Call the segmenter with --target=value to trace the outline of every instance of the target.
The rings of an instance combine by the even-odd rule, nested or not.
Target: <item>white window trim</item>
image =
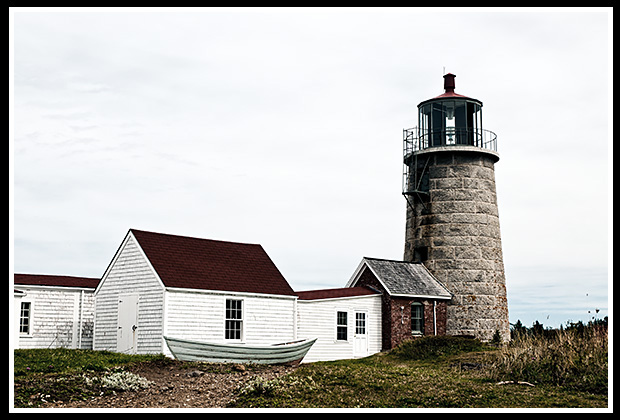
[[[414,306],[422,308],[421,309],[421,325],[422,329],[420,330],[413,330],[413,328],[411,328],[411,332],[413,336],[423,336],[424,334],[424,327],[425,329],[424,322],[424,304],[420,302],[412,302],[410,306],[411,314],[411,323],[413,323],[413,308]]]
[[[336,308],[334,312],[334,343],[350,343],[351,337],[350,330],[351,332],[350,319],[349,309],[340,308]],[[338,339],[338,328],[341,324],[338,324],[338,313],[342,312],[345,313],[347,317],[346,328],[347,336],[346,340]]]
[[[20,302],[20,306],[18,322],[19,336],[24,338],[28,338],[33,337],[34,302],[32,299],[27,299],[23,298]],[[21,332],[21,321],[22,305],[25,303],[29,303],[30,307],[28,320],[29,324],[28,333]]]
[[[224,312],[223,316],[224,320],[223,325],[223,337],[226,342],[237,343],[243,343],[245,336],[245,312],[246,308],[244,299],[242,299],[231,297],[227,297],[224,301]],[[226,313],[226,304],[228,300],[233,301],[241,301],[241,319],[228,319]],[[232,338],[226,338],[226,323],[230,320],[237,321],[241,321],[240,330],[240,339]]]
[[[355,318],[354,323],[355,321],[354,328],[354,335],[358,335],[357,329],[358,325],[357,324],[357,315],[359,314],[363,314],[364,316],[364,330],[365,332],[360,335],[365,335],[367,338],[369,334],[368,330],[369,326],[369,315],[367,310],[363,309],[359,309],[354,311]]]

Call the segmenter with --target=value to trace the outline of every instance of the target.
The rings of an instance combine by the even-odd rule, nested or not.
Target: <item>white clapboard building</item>
[[[99,278],[89,278],[68,276],[29,274],[14,274],[13,311],[14,324],[13,347],[18,348],[55,348],[59,347],[89,349],[93,347],[94,290],[99,282]]]
[[[20,348],[57,346],[142,354],[162,353],[173,356],[163,337],[224,344],[266,345],[304,339],[317,339],[303,362],[365,357],[392,348],[399,340],[426,334],[436,334],[445,330],[445,317],[436,317],[438,306],[441,310],[451,295],[424,269],[394,270],[399,263],[364,258],[347,287],[321,290],[294,291],[261,245],[214,240],[129,229],[100,280],[58,276],[54,285],[49,276],[15,275],[15,292]],[[419,282],[425,287],[403,290],[394,287],[397,276],[401,282]],[[389,326],[393,318],[397,318],[400,331]],[[34,284],[36,279],[45,278],[48,283]],[[428,293],[430,285],[441,292]],[[60,284],[60,278],[75,280]],[[386,263],[392,268],[387,276]],[[437,318],[443,323],[437,329]]]

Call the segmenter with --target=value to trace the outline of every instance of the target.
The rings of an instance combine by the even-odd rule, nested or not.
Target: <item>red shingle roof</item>
[[[149,232],[132,229],[130,231],[134,236],[160,278],[166,287],[256,293],[295,296],[294,292],[261,245],[229,242]]]
[[[296,292],[299,300],[310,300],[323,299],[347,297],[381,294],[378,292],[366,287],[361,286],[359,287],[339,288],[331,289],[325,289]]]
[[[14,274],[14,285],[35,285],[48,286],[69,287],[92,288],[96,288],[100,280],[99,278],[90,278],[69,276],[57,275],[24,274],[23,274]]]

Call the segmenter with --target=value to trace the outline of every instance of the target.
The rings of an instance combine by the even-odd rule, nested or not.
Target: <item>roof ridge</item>
[[[421,262],[411,261],[397,260],[381,258],[369,257],[363,257],[364,259],[378,261],[394,262],[398,263],[415,264],[419,264],[423,265],[423,263]]]
[[[32,273],[13,273],[14,275],[23,276],[28,276],[49,277],[57,277],[68,278],[85,279],[100,280],[100,277],[81,276],[75,275],[52,274]]]
[[[241,245],[245,245],[260,246],[262,247],[262,245],[257,243],[241,242],[224,240],[217,239],[205,238],[194,236],[183,235],[166,233],[150,231],[139,229],[130,228],[129,230],[132,232],[136,232],[155,235],[188,239],[192,239],[206,241],[225,243]]]
[[[90,277],[66,275],[49,274],[13,273],[13,283],[15,286],[20,285],[69,287],[95,288],[102,278],[96,277]]]

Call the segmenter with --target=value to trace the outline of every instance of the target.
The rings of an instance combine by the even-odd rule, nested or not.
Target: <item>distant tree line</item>
[[[568,321],[565,328],[561,323],[559,328],[545,327],[537,320],[531,325],[533,326],[529,328],[523,325],[519,319],[515,324],[511,324],[511,339],[515,339],[518,335],[532,335],[537,336],[552,337],[556,335],[558,331],[574,331],[580,334],[584,334],[594,329],[602,328],[607,329],[608,325],[608,317],[606,316],[601,319],[594,319],[586,323],[580,321],[576,322]]]

